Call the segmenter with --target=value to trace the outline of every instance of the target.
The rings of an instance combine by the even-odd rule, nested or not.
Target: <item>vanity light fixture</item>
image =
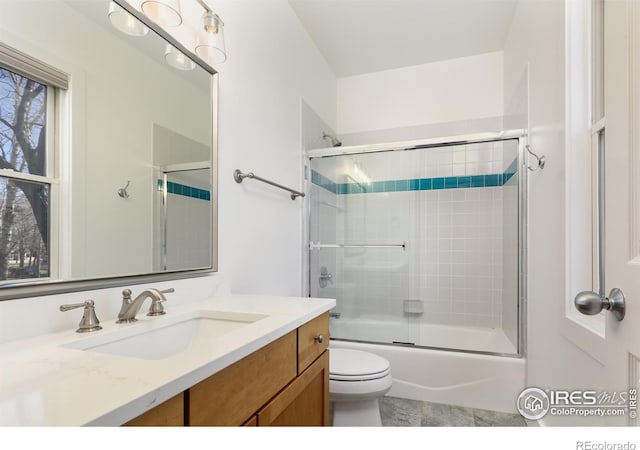
[[[149,29],[143,24],[117,4],[112,1],[109,3],[108,16],[111,23],[115,28],[124,33],[131,36],[144,36],[149,33]]]
[[[195,67],[195,63],[189,58],[173,46],[170,44],[166,44],[165,55],[165,59],[168,64],[173,67],[180,70],[193,70]]]
[[[202,0],[194,0],[205,12],[197,19],[198,8],[190,5],[185,6],[184,17],[181,11],[180,0],[142,0],[139,4],[139,8],[148,18],[174,37],[185,49],[189,49],[203,61],[212,66],[225,62],[227,58],[224,36],[224,24],[220,17]],[[135,36],[144,36],[150,31],[146,26],[138,21],[126,10],[113,1],[109,5],[109,17],[114,27],[127,34]],[[188,58],[183,52],[171,45],[167,45],[164,57],[167,63],[173,67],[182,70],[191,70],[195,68],[195,63]],[[131,5],[132,0],[124,0]]]
[[[140,6],[142,10],[149,19],[163,27],[176,27],[182,24],[182,18],[179,0],[143,0]]]
[[[218,15],[212,12],[203,2],[198,2],[206,9],[201,19],[201,29],[198,31],[195,52],[199,57],[213,65],[226,61],[226,54],[223,29],[224,24]]]

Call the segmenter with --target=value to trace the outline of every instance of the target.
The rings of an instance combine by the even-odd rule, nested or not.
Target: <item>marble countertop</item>
[[[138,315],[139,322],[128,324],[117,324],[113,321],[100,322],[104,329],[95,333],[79,334],[73,329],[0,345],[0,426],[79,426],[84,425],[105,426],[120,425],[156,406],[298,327],[335,306],[335,300],[286,297],[231,295],[173,308],[168,303],[166,316],[146,317],[147,303]],[[172,315],[185,314],[200,310],[209,310],[261,314],[267,317],[230,332],[206,345],[183,351],[162,359],[150,360],[80,350],[64,347],[98,335],[121,332],[123,327],[135,327],[150,321],[170,320]]]

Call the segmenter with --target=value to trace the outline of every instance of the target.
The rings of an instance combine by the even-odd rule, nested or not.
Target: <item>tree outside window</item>
[[[47,146],[47,86],[0,67],[0,169],[4,169],[0,174],[0,280],[4,280],[45,277],[49,276],[49,247],[50,184],[32,179],[20,174],[46,177]]]

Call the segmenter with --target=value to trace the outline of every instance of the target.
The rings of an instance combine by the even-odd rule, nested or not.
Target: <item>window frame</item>
[[[49,186],[48,227],[48,256],[49,273],[47,277],[20,278],[7,280],[17,285],[58,279],[60,264],[60,188],[59,155],[59,131],[60,123],[59,102],[61,91],[68,88],[68,76],[60,71],[5,45],[0,42],[0,68],[32,80],[46,86],[45,141],[45,160],[44,175],[40,175],[18,172],[8,169],[0,169],[0,177],[9,180],[21,180]]]
[[[574,306],[574,297],[580,291],[590,290],[595,291],[600,290],[598,230],[598,196],[600,144],[600,134],[605,132],[606,119],[604,115],[604,91],[596,91],[596,87],[603,87],[602,71],[603,55],[599,50],[596,39],[597,32],[603,33],[602,22],[597,20],[595,10],[600,0],[583,0],[565,3],[565,77],[566,82],[565,101],[566,184],[565,188],[566,214],[565,240],[566,246],[566,287],[564,315],[561,321],[562,335],[598,360],[604,362],[607,352],[605,337],[605,319],[603,315],[587,316],[579,313]],[[603,113],[598,118],[597,109]]]

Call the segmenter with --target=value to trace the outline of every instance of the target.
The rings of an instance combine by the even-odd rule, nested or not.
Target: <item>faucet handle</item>
[[[166,314],[163,307],[162,303],[166,301],[166,299],[163,294],[167,293],[171,293],[175,292],[175,288],[171,288],[163,290],[158,290],[159,298],[153,298],[152,302],[149,309],[147,316],[157,316]]]
[[[95,313],[95,304],[93,300],[88,300],[82,303],[62,305],[59,308],[62,313],[77,308],[84,307],[84,312],[78,328],[75,332],[82,333],[96,331],[103,329],[99,324],[99,321]]]

